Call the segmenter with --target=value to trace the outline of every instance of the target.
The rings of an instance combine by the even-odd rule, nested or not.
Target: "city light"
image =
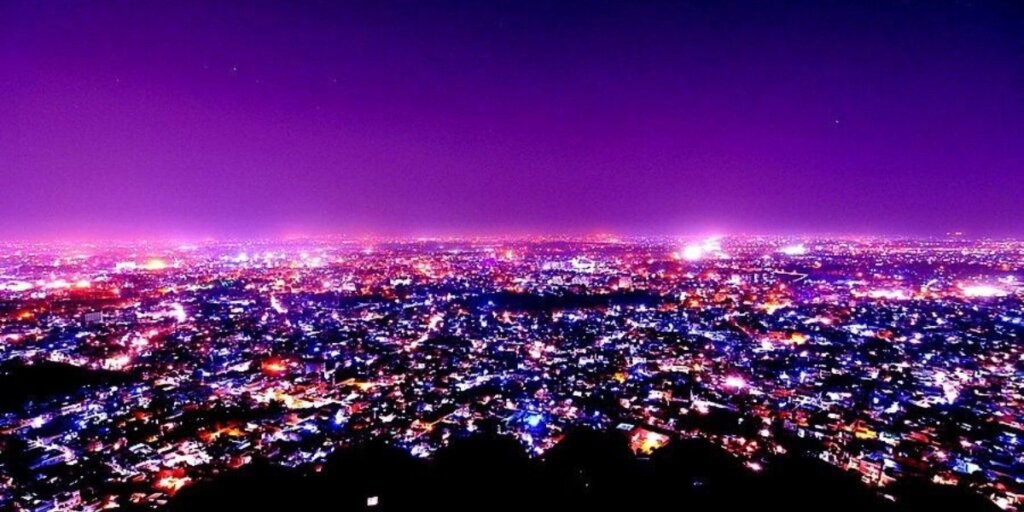
[[[1005,296],[1009,293],[1002,289],[989,285],[969,285],[967,286],[962,286],[961,289],[964,296],[972,298],[977,298],[1000,297]]]
[[[13,246],[1,252],[0,358],[5,368],[67,372],[85,383],[69,393],[57,393],[0,416],[0,430],[31,445],[28,475],[48,475],[64,489],[78,490],[89,481],[91,509],[131,503],[157,507],[186,487],[261,458],[289,468],[317,467],[332,450],[369,436],[426,458],[456,439],[479,433],[484,424],[515,440],[532,456],[543,456],[574,429],[621,430],[637,457],[651,457],[675,440],[699,439],[735,456],[752,473],[770,470],[777,456],[797,450],[787,439],[815,436],[829,447],[809,454],[883,488],[905,477],[956,483],[1016,510],[1024,493],[1016,473],[1002,462],[1019,453],[1019,436],[1008,436],[1024,423],[1024,390],[1015,365],[1024,355],[1018,338],[1024,323],[1019,262],[1024,260],[1024,242],[814,239],[798,259],[770,257],[784,245],[773,237],[714,237],[678,250],[677,240],[621,238],[611,245],[584,238],[551,244],[544,239],[418,241],[377,239],[368,253],[360,243],[317,240],[207,243],[184,252],[170,247],[138,266],[120,265],[144,250],[130,245],[92,246],[89,259],[68,258],[68,246]],[[30,480],[12,479],[16,492],[0,494],[0,506],[21,501],[43,509],[65,503],[57,487],[39,487]],[[899,463],[910,444],[933,453],[913,466]],[[952,410],[971,437],[947,436]],[[137,430],[146,434],[129,442],[120,432]]]
[[[704,250],[701,246],[697,245],[689,245],[683,248],[681,255],[683,259],[687,261],[696,261],[700,260],[703,256]]]
[[[797,244],[786,246],[781,248],[779,252],[785,255],[790,256],[799,256],[804,255],[808,252],[806,248],[803,244]]]
[[[147,261],[145,263],[141,268],[145,270],[156,271],[160,270],[164,270],[168,268],[168,264],[162,259],[155,258]],[[126,268],[131,268],[129,267],[123,267]]]
[[[432,1],[7,1],[0,4],[0,512],[407,510],[740,510],[898,512],[1024,512],[1024,0]]]

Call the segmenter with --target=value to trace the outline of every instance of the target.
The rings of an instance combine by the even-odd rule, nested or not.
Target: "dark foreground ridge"
[[[429,460],[417,459],[401,449],[375,443],[346,448],[333,453],[315,473],[285,468],[259,461],[210,481],[187,487],[170,501],[170,511],[225,510],[656,510],[668,506],[676,510],[741,510],[818,511],[822,510],[907,512],[943,510],[972,511],[999,511],[988,500],[964,490],[925,482],[906,481],[885,489],[895,503],[870,490],[852,473],[846,473],[819,460],[797,456],[780,456],[761,472],[751,471],[725,451],[703,440],[676,440],[644,459],[633,456],[623,435],[583,430],[570,433],[541,459],[530,459],[514,439],[490,435],[455,440]]]
[[[83,368],[67,364],[45,361],[38,362],[28,365],[19,360],[0,363],[0,413],[18,410],[52,398],[77,393],[87,386],[122,384],[130,380],[128,375],[116,372]]]

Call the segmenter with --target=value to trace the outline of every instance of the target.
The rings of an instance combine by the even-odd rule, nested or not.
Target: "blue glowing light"
[[[540,414],[532,414],[526,418],[526,423],[532,428],[536,428],[541,424],[543,420],[543,416]]]

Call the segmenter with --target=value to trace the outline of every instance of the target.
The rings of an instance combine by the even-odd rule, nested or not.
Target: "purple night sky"
[[[241,236],[332,232],[397,234],[611,232],[653,234],[831,232],[835,233],[1024,235],[1024,3],[1017,1],[771,2],[528,2],[494,1],[240,2],[0,1],[0,237]]]

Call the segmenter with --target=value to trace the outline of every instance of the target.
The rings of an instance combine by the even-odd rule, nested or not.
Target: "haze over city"
[[[1020,2],[512,2],[147,2],[1,2],[0,10],[0,237],[29,239],[248,237],[335,233],[411,235],[470,234],[593,234],[815,233],[937,235],[958,230],[973,236],[1024,235],[1024,179],[1024,16]]]

